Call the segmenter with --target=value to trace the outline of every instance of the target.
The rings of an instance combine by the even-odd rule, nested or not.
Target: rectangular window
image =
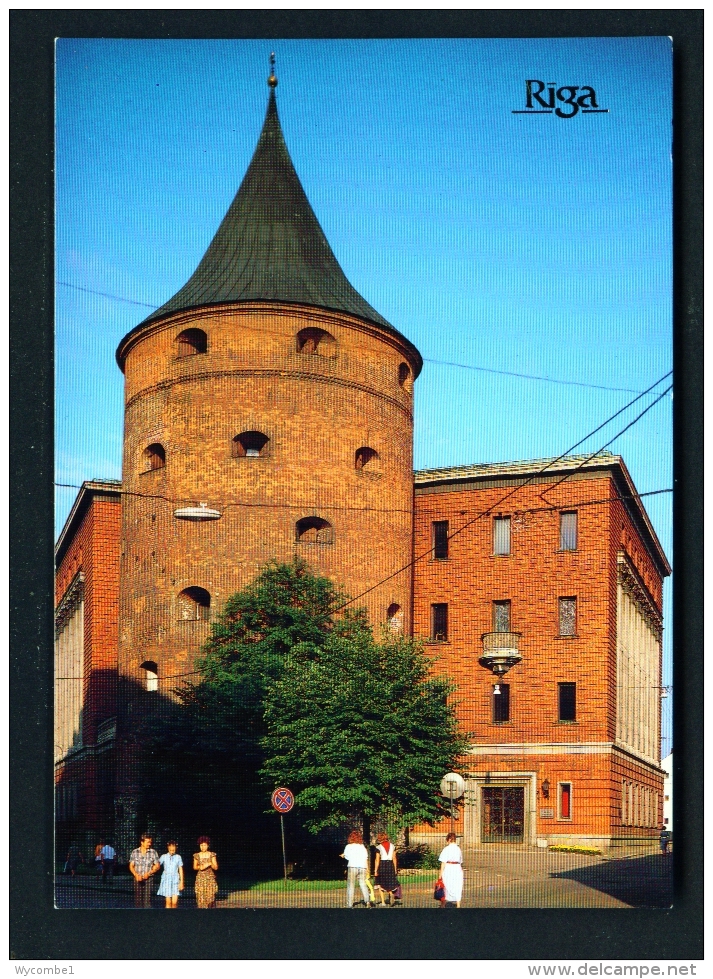
[[[493,723],[509,722],[510,718],[510,705],[509,684],[499,683],[498,687],[500,694],[493,692]]]
[[[578,514],[575,510],[574,512],[562,512],[560,515],[560,550],[567,551],[572,551],[577,549],[577,518]]]
[[[559,636],[576,636],[576,621],[577,601],[576,597],[559,597]]]
[[[438,641],[447,641],[448,635],[448,605],[444,603],[440,603],[431,605],[432,615],[432,626],[431,639]]]
[[[448,559],[448,531],[449,525],[448,521],[437,521],[432,523],[433,533],[433,544],[434,558],[439,560]]]
[[[563,682],[558,684],[559,714],[559,721],[576,721],[576,683],[568,682]]]
[[[511,517],[496,517],[493,521],[493,550],[495,555],[509,555],[511,552]]]
[[[627,825],[634,825],[634,788],[633,783],[629,782],[627,785],[627,799],[628,803],[627,814]]]
[[[492,623],[493,631],[499,633],[511,632],[511,600],[493,601],[492,616]]]
[[[562,782],[559,785],[559,813],[560,819],[566,819],[568,820],[572,818],[572,783]]]

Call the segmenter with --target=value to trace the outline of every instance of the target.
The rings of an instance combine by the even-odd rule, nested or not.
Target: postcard
[[[672,571],[672,46],[668,36],[362,40],[182,40],[61,37],[56,43],[56,284],[55,905],[57,909],[266,909],[669,908],[673,902]]]

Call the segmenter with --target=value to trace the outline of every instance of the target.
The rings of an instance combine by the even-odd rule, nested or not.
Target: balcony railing
[[[98,724],[96,739],[97,744],[102,744],[114,740],[116,733],[116,718],[112,717]]]
[[[482,635],[483,651],[480,662],[494,673],[500,676],[505,674],[511,668],[521,661],[522,657],[519,651],[519,642],[522,634],[513,632],[490,632]]]

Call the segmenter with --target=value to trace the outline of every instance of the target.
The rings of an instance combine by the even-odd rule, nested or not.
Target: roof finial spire
[[[276,76],[274,71],[275,61],[275,53],[271,51],[270,58],[270,75],[267,81],[268,86],[273,89],[277,86],[278,80]]]

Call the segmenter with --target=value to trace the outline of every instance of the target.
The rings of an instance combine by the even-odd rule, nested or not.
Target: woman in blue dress
[[[170,841],[167,845],[167,852],[160,857],[159,861],[163,868],[162,876],[157,895],[165,896],[165,908],[176,908],[179,894],[184,887],[184,874],[182,857],[177,852],[177,845],[175,841]]]

